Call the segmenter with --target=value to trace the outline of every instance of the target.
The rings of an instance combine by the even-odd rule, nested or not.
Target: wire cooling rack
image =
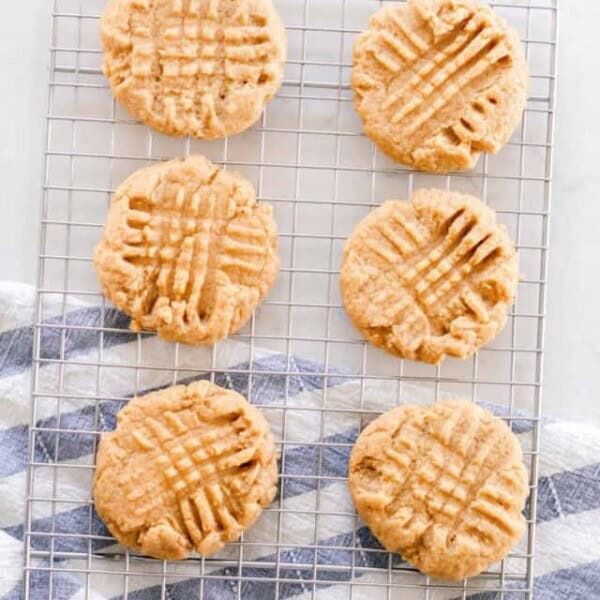
[[[465,598],[481,592],[485,598],[532,598],[533,590],[537,479],[556,70],[557,0],[503,0],[491,4],[518,29],[525,45],[532,75],[530,98],[519,130],[498,156],[482,157],[476,170],[459,175],[435,176],[412,172],[389,161],[362,135],[348,83],[353,39],[381,3],[374,0],[275,0],[288,30],[289,54],[284,85],[255,128],[228,140],[206,143],[165,137],[132,120],[114,101],[101,73],[98,22],[104,0],[54,0],[39,280],[33,363],[32,412],[25,532],[25,596],[29,598],[288,598]],[[282,270],[275,289],[243,332],[211,349],[186,347],[127,331],[126,322],[100,295],[90,259],[114,188],[132,171],[151,162],[200,152],[216,162],[244,173],[255,183],[259,197],[273,204],[280,232]],[[91,478],[99,432],[114,427],[114,414],[134,393],[202,376],[240,389],[263,409],[273,428],[281,454],[280,496],[251,531],[216,557],[167,563],[140,557],[115,544],[92,511]],[[345,481],[345,460],[357,431],[376,414],[399,403],[432,401],[454,393],[498,407],[519,435],[531,477],[531,500],[526,512],[528,528],[525,540],[507,559],[478,578],[454,584],[430,580],[373,541],[351,508]],[[425,186],[445,187],[476,194],[495,209],[518,246],[523,274],[516,303],[502,335],[470,361],[447,360],[440,368],[396,360],[367,345],[347,321],[338,294],[338,270],[344,239],[372,207],[389,198],[407,198],[413,189]]]

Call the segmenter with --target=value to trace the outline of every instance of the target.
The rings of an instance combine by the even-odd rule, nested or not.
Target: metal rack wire
[[[290,52],[284,85],[255,128],[232,139],[211,143],[166,138],[137,123],[116,104],[101,73],[97,27],[104,0],[53,0],[45,182],[42,205],[38,303],[34,341],[31,430],[25,531],[25,597],[59,598],[76,589],[79,597],[208,598],[465,598],[479,592],[490,598],[533,598],[538,460],[556,68],[558,0],[505,0],[490,3],[521,31],[532,75],[531,96],[519,131],[499,156],[484,157],[471,173],[436,177],[400,168],[378,153],[362,134],[348,85],[353,38],[381,3],[377,0],[275,0],[288,29]],[[227,167],[243,172],[257,185],[258,197],[274,204],[281,239],[282,273],[272,294],[241,334],[210,349],[192,349],[127,331],[126,320],[100,296],[90,258],[113,190],[126,175],[143,164],[198,152]],[[217,557],[176,563],[148,560],[114,544],[93,513],[90,484],[98,433],[113,427],[114,412],[136,392],[203,376],[240,389],[263,409],[275,432],[281,452],[281,494],[255,528]],[[452,584],[430,580],[385,551],[369,536],[348,503],[344,471],[332,466],[332,456],[345,457],[357,432],[374,415],[401,402],[437,400],[445,394],[457,394],[496,406],[520,435],[531,477],[527,540],[501,564],[475,580]],[[349,324],[340,303],[337,282],[339,259],[345,238],[370,208],[391,197],[406,198],[413,189],[427,184],[475,193],[495,209],[519,248],[523,278],[504,334],[470,361],[447,360],[440,368],[395,360],[367,345]],[[296,471],[296,457],[308,460],[308,472]],[[275,387],[280,391],[267,404],[263,396]],[[85,515],[85,529],[73,514]],[[87,310],[85,322],[72,317]],[[46,314],[49,301],[59,312]]]

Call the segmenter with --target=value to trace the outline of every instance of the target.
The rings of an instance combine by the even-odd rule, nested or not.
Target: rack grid
[[[442,176],[414,172],[390,162],[365,138],[353,107],[349,80],[353,39],[383,2],[376,0],[274,0],[288,31],[289,57],[283,86],[256,126],[234,138],[209,142],[164,137],[130,118],[113,99],[101,71],[98,24],[104,0],[52,0],[49,93],[33,367],[31,425],[24,538],[26,597],[135,598],[421,598],[529,598],[533,598],[537,487],[554,118],[558,13],[557,0],[508,0],[488,2],[520,31],[531,70],[530,96],[520,128],[499,155],[483,157],[472,172]],[[241,172],[255,183],[259,199],[272,203],[280,232],[281,274],[272,293],[240,334],[211,348],[191,348],[127,330],[127,319],[103,299],[90,261],[114,188],[132,171],[148,163],[200,152],[221,166]],[[280,495],[254,528],[213,558],[171,562],[151,560],[126,550],[112,540],[94,513],[90,487],[98,435],[114,426],[114,413],[136,393],[201,377],[234,387],[260,406],[274,430],[280,454]],[[531,496],[526,512],[528,530],[524,542],[503,562],[476,578],[455,584],[431,580],[379,546],[353,512],[346,487],[346,474],[332,458],[346,457],[359,430],[377,414],[400,403],[434,401],[446,395],[461,395],[497,408],[519,436],[530,475]],[[341,306],[337,277],[343,243],[355,224],[373,207],[390,198],[407,198],[414,188],[433,186],[473,193],[494,208],[518,246],[523,276],[506,328],[494,342],[468,361],[448,360],[436,367],[397,360],[366,344],[350,324]]]

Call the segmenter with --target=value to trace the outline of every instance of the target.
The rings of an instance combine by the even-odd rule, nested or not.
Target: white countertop
[[[598,164],[598,140],[600,136],[600,80],[597,75],[600,64],[600,36],[596,33],[600,19],[600,4],[595,0],[562,0],[560,11],[560,32],[559,71],[548,305],[546,325],[544,411],[547,415],[568,416],[600,424],[600,270],[597,265],[600,254],[600,200],[596,195],[600,190],[600,168]],[[0,130],[3,142],[0,151],[0,170],[3,180],[4,198],[0,223],[0,279],[34,283],[37,262],[38,220],[44,148],[50,1],[45,0],[28,0],[19,4],[9,19],[0,20],[0,55],[4,61],[0,73],[0,87],[3,91],[3,109],[0,115]]]

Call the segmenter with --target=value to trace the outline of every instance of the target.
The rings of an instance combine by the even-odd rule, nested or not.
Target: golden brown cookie
[[[518,282],[517,254],[504,228],[496,223],[494,212],[472,196],[433,189],[415,191],[410,202],[390,201],[372,211],[356,228],[346,243],[340,277],[342,300],[351,320],[370,342],[390,353],[404,358],[437,364],[447,355],[465,359],[498,334],[506,322],[508,307],[512,304]]]
[[[351,85],[355,92],[355,108],[362,119],[365,133],[386,153],[395,160],[425,171],[440,172],[469,169],[475,165],[480,152],[495,153],[507,142],[520,120],[527,99],[528,69],[516,31],[490,9],[473,0],[408,0],[407,4],[397,2],[383,8],[371,17],[368,30],[359,36],[355,45]]]
[[[518,440],[503,421],[469,401],[455,399],[441,402],[429,407],[401,406],[380,416],[361,433],[351,453],[349,469],[349,487],[358,513],[386,549],[399,553],[426,574],[443,579],[457,580],[477,575],[494,562],[503,559],[523,535],[526,524],[522,512],[528,492],[527,476]]]
[[[132,328],[156,331],[166,339],[192,344],[210,344],[239,330],[274,283],[279,269],[276,228],[269,204],[257,203],[253,186],[240,175],[221,170],[203,157],[193,156],[156,165],[135,172],[118,188],[112,201],[101,241],[95,250],[94,261],[104,294],[119,308],[132,317]]]
[[[117,99],[131,114],[161,132],[176,136],[188,135],[205,139],[225,137],[241,132],[257,121],[265,106],[281,85],[286,57],[286,36],[281,20],[270,0],[109,0],[101,20],[101,39],[104,52],[103,70]]]
[[[260,412],[236,392],[202,381],[185,386],[176,386],[133,399],[118,415],[116,430],[102,436],[97,454],[94,484],[94,498],[96,510],[116,539],[123,544],[151,557],[173,560],[187,557],[193,549],[202,555],[210,555],[221,549],[225,543],[237,540],[242,531],[254,524],[265,506],[272,501],[276,493],[277,467],[274,443],[268,424]]]

